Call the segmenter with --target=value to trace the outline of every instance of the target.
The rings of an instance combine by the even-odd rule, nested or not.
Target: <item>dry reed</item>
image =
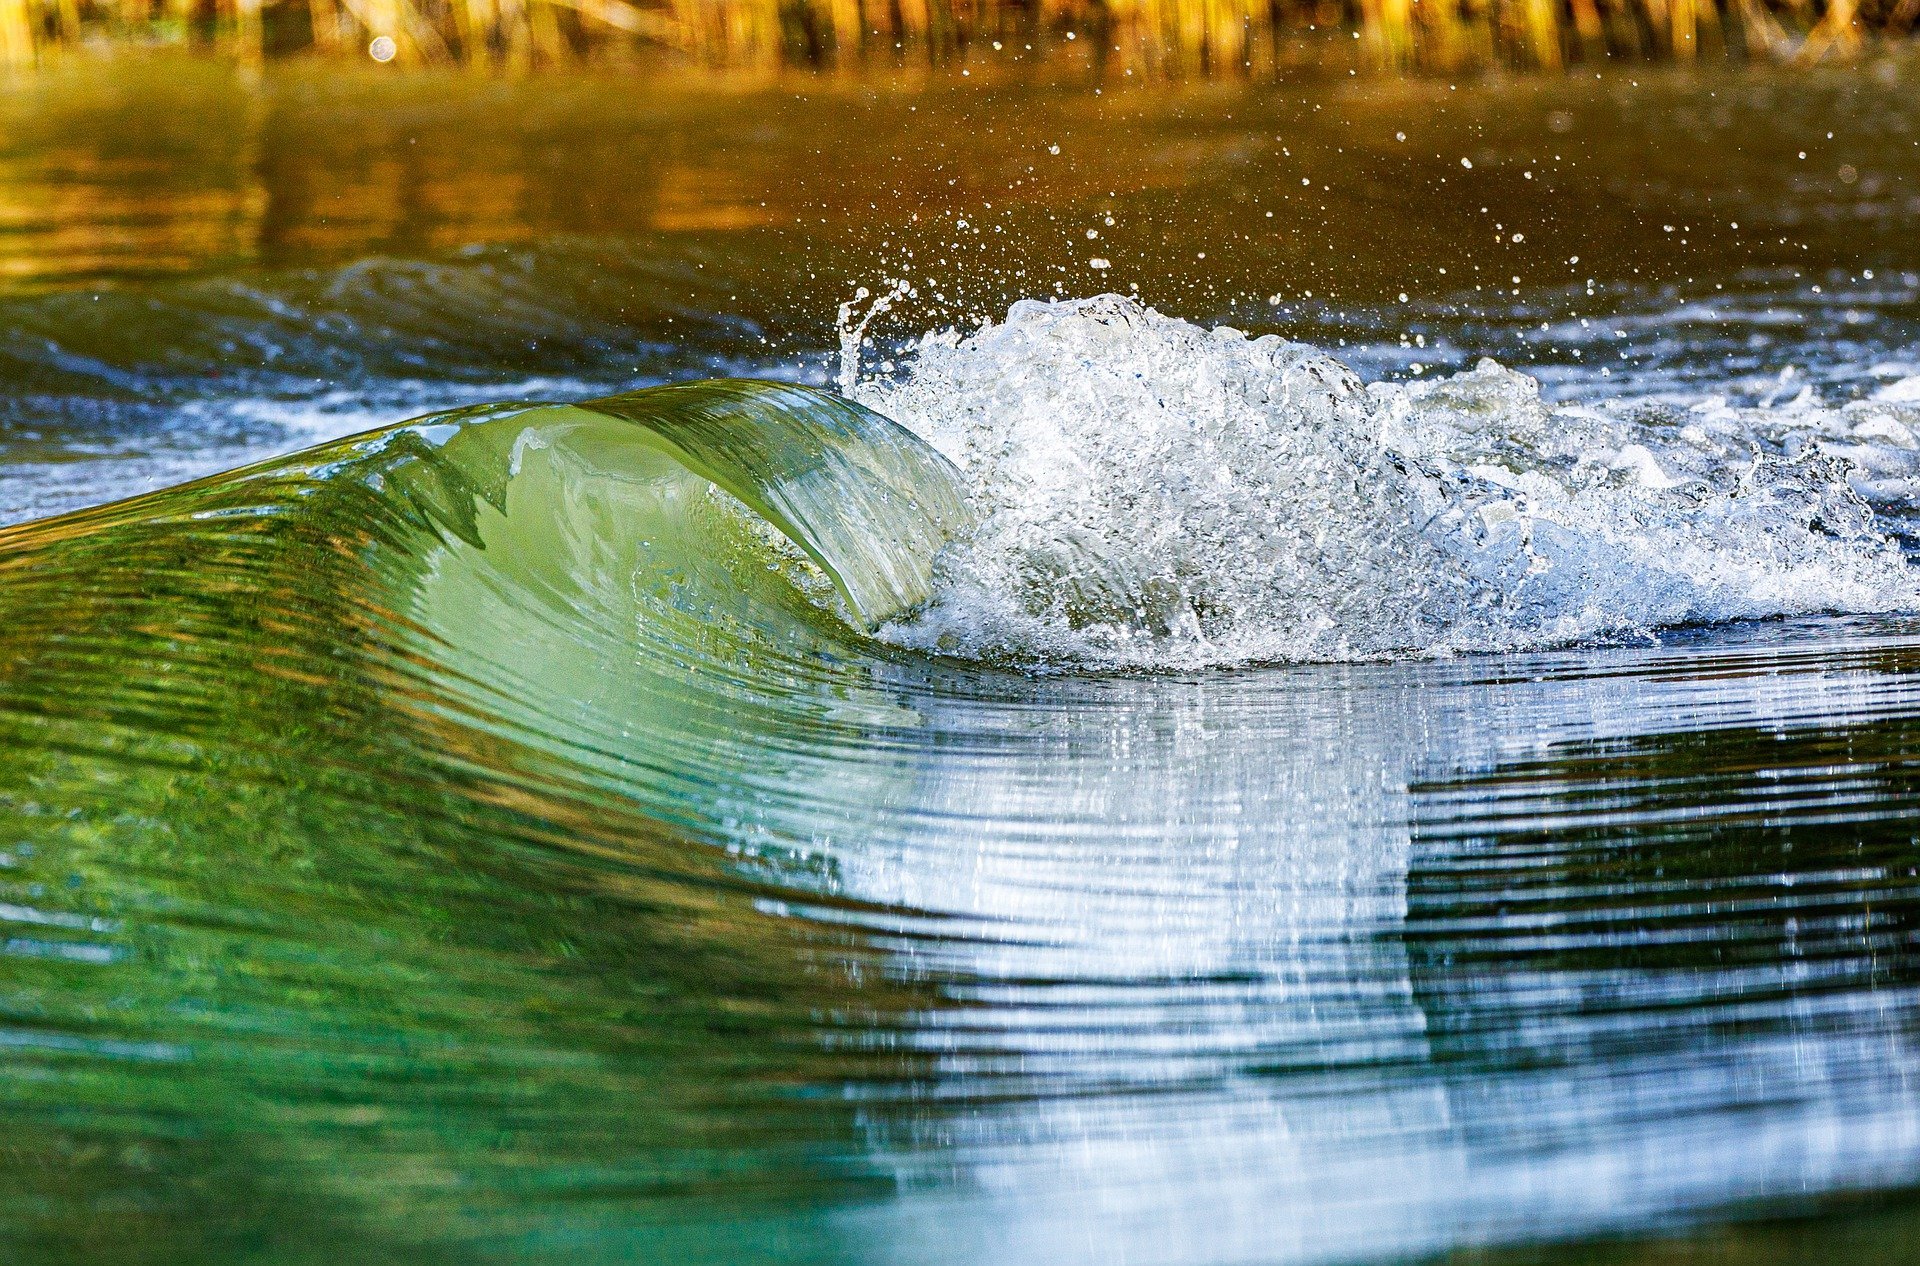
[[[245,61],[301,52],[376,58],[406,64],[453,63],[513,69],[652,49],[713,65],[846,67],[1065,54],[1110,72],[1151,76],[1262,75],[1292,66],[1352,65],[1396,72],[1502,64],[1549,68],[1612,57],[1686,61],[1705,55],[1809,62],[1853,55],[1867,38],[1902,38],[1920,22],[1920,0],[0,0],[0,65],[32,64],[44,50],[89,39],[187,43],[216,48]]]

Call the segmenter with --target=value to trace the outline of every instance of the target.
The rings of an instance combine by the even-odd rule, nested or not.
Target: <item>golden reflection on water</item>
[[[219,63],[159,55],[56,67],[0,96],[0,286],[32,290],[114,279],[346,257],[371,249],[429,253],[475,243],[524,243],[555,231],[735,231],[793,218],[760,174],[710,150],[731,108],[731,91],[709,100],[654,89],[637,109],[620,79],[593,85],[556,81],[557,90],[450,74],[396,84],[378,84],[353,68],[280,67],[263,83]],[[619,135],[617,171],[603,161],[583,171],[570,134],[603,127]]]
[[[937,77],[669,79],[591,73],[509,81],[444,70],[391,78],[344,66],[278,63],[256,78],[211,61],[159,55],[60,64],[0,94],[0,287],[17,292],[245,268],[323,266],[371,256],[429,257],[477,244],[540,244],[562,236],[628,243],[666,265],[684,266],[698,244],[723,247],[773,280],[810,273],[806,302],[889,274],[979,302],[946,318],[976,315],[1014,298],[1135,287],[1155,302],[1216,312],[1242,297],[1383,304],[1523,287],[1528,294],[1610,277],[1642,289],[1756,269],[1898,254],[1902,228],[1920,205],[1920,101],[1906,63],[1858,73],[1624,71],[1526,81],[1332,81],[1102,89],[1096,81],[985,82]]]

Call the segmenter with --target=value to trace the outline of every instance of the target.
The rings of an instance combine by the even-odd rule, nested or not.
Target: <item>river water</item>
[[[58,65],[0,88],[0,790],[0,1249],[20,1261],[1908,1261],[1920,1167],[1920,561],[1920,66],[1893,59],[1838,71],[1583,71],[1555,79],[1163,85],[960,71],[753,83],[271,67],[264,78],[163,56]]]

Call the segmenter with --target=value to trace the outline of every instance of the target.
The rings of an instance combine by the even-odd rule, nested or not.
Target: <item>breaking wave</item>
[[[857,399],[911,429],[963,469],[977,527],[940,555],[933,603],[882,631],[900,645],[1018,664],[1156,668],[1508,650],[1643,636],[1662,627],[1804,614],[1908,611],[1920,606],[1920,580],[1899,541],[1920,477],[1920,381],[1893,383],[1873,399],[1827,409],[1809,395],[1766,407],[1548,404],[1535,380],[1488,360],[1450,378],[1369,383],[1317,348],[1222,327],[1208,330],[1111,294],[1077,302],[1016,304],[1003,323],[923,337],[899,370],[854,386]]]

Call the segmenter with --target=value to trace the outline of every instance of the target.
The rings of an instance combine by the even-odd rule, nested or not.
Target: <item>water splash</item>
[[[913,291],[909,282],[896,279],[887,282],[885,290],[875,297],[865,285],[858,288],[853,299],[841,304],[838,310],[836,325],[839,343],[839,357],[837,384],[842,395],[850,398],[855,395],[859,379],[860,351],[870,324],[890,309],[897,301],[910,295]],[[862,311],[859,307],[871,297],[873,301]],[[861,313],[856,321],[855,312]]]
[[[980,527],[941,558],[934,605],[886,632],[903,645],[1028,664],[1155,668],[1518,649],[1645,634],[1658,627],[1820,612],[1884,612],[1920,609],[1920,580],[1892,536],[1914,490],[1916,406],[1896,397],[1828,409],[1805,393],[1784,405],[1739,410],[1713,399],[1692,408],[1548,405],[1534,380],[1489,360],[1442,381],[1368,383],[1314,347],[1171,319],[1122,296],[1015,305],[1002,324],[922,338],[906,371],[858,386],[857,397],[919,433],[964,470]]]

